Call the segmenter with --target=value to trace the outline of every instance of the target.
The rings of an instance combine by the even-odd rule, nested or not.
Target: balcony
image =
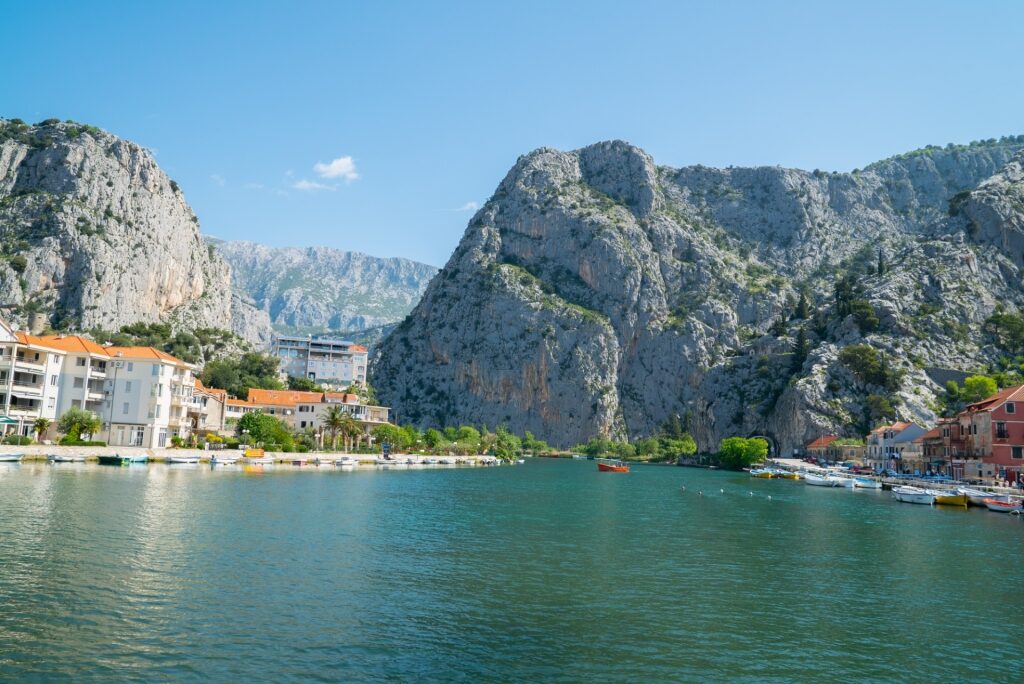
[[[93,366],[90,370],[89,374],[91,379],[105,379],[107,376],[106,370]]]
[[[102,402],[105,398],[105,393],[101,391],[94,390],[90,388],[86,393],[85,398],[87,402]]]
[[[15,357],[15,366],[16,370],[20,369],[24,369],[41,372],[41,373],[45,371],[46,358],[42,357],[39,361],[29,360],[21,356]]]
[[[43,393],[43,386],[41,382],[33,384],[15,379],[11,387],[11,393],[19,396],[32,397],[42,397]]]

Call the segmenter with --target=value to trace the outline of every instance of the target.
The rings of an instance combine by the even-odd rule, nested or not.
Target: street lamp
[[[115,404],[117,372],[122,366],[124,362],[120,359],[124,356],[122,352],[117,352],[114,364],[114,373],[112,381],[112,387],[110,403],[110,408],[108,413],[107,440],[108,443],[112,441],[113,429],[112,418]],[[85,392],[87,397],[88,389],[88,383],[84,383],[86,386]]]

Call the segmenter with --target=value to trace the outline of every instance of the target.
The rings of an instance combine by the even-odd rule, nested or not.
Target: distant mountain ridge
[[[230,241],[206,238],[232,267],[232,284],[236,292],[252,301],[255,306],[268,314],[275,329],[290,333],[352,333],[394,324],[402,320],[415,306],[438,268],[404,258],[383,258],[327,247],[272,247],[248,241]]]

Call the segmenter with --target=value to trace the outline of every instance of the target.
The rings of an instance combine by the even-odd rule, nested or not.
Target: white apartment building
[[[41,339],[14,330],[4,322],[0,320],[0,435],[13,433],[29,437],[33,437],[35,420],[43,417],[52,421],[58,416],[59,383],[65,360],[63,352],[46,347]]]
[[[12,426],[20,434],[32,436],[34,419],[42,417],[53,421],[45,437],[57,439],[56,420],[71,408],[85,409],[96,415],[102,423],[102,430],[94,437],[115,446],[165,447],[173,436],[187,437],[192,430],[188,412],[194,390],[193,366],[155,348],[103,346],[82,337],[58,335],[37,337],[14,331],[5,323],[0,322],[0,390],[3,430],[10,433]]]
[[[307,378],[319,383],[330,385],[342,385],[361,384],[366,382],[368,351],[366,347],[346,340],[323,337],[310,337],[275,335],[272,340],[272,354],[280,358],[280,371],[290,377],[298,377]]]

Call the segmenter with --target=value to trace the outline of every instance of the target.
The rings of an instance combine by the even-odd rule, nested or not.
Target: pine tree
[[[793,357],[791,369],[792,373],[797,373],[802,369],[803,365],[809,354],[810,350],[810,344],[807,337],[805,328],[803,325],[799,330],[793,350]]]
[[[805,320],[809,317],[809,306],[805,292],[801,291],[794,315],[794,319]]]
[[[877,274],[880,276],[885,274],[887,268],[883,252],[881,247],[879,247],[878,252],[878,257]]]

